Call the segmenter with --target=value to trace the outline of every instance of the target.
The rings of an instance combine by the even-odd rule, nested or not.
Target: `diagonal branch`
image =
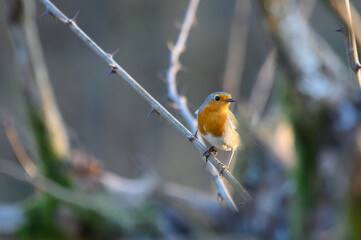
[[[74,20],[70,19],[66,16],[56,7],[48,0],[38,0],[41,2],[47,7],[47,11],[60,20],[66,24],[76,35],[108,64],[112,68],[112,72],[118,75],[123,79],[141,96],[151,105],[153,109],[158,112],[175,127],[175,128],[189,139],[193,139],[193,134],[187,129],[172,115],[156,100],[136,81],[115,61],[113,60],[112,55],[107,53],[102,49],[86,34],[79,28]],[[228,170],[223,170],[223,176],[245,199],[249,199],[250,197],[246,190]],[[219,172],[222,171],[222,165],[220,161],[214,156],[210,156],[208,159],[215,167]],[[203,154],[207,149],[198,139],[194,139],[193,143],[199,150]]]

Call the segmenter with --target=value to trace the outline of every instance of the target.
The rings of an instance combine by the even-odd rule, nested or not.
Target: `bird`
[[[241,139],[239,134],[237,131],[238,123],[234,115],[229,109],[230,103],[237,101],[232,98],[231,94],[223,92],[214,92],[208,96],[204,102],[195,113],[198,121],[198,129],[194,136],[197,136],[198,130],[204,139],[212,145],[204,154],[207,159],[212,152],[216,156],[218,152],[217,149],[231,152],[227,165],[227,169],[230,166],[235,152],[241,147]],[[226,168],[223,164],[222,169]]]

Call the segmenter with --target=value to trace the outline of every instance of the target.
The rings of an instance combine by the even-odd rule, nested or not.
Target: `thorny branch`
[[[355,79],[356,80],[357,80],[361,88],[361,72],[360,70],[361,66],[359,60],[357,47],[354,28],[353,26],[353,22],[352,18],[350,5],[349,0],[345,0],[346,9],[347,17],[347,23],[348,27],[341,27],[343,28],[336,30],[343,33],[345,40],[346,50],[349,66]]]
[[[199,0],[190,0],[178,38],[174,47],[170,49],[170,53],[169,68],[167,72],[167,77],[166,81],[168,90],[168,98],[176,107],[180,114],[186,122],[188,126],[191,130],[191,132],[196,133],[197,127],[196,120],[191,113],[187,105],[186,97],[178,95],[176,77],[181,65],[179,58],[181,54],[186,48],[186,43],[190,30],[195,19],[197,8],[199,4]],[[218,192],[221,196],[233,210],[237,211],[237,207],[229,193],[225,185],[223,180],[217,177],[218,173],[216,168],[208,162],[206,164],[211,175],[214,177],[218,190]]]
[[[141,96],[157,111],[175,127],[179,131],[189,139],[193,139],[193,134],[187,129],[172,115],[156,100],[136,81],[115,61],[113,60],[112,55],[107,53],[101,48],[85,33],[77,25],[74,19],[70,19],[66,16],[56,7],[48,0],[38,0],[45,5],[47,9],[46,11],[54,16],[66,24],[78,37],[96,53],[110,66],[111,66],[112,72],[118,75],[122,78]],[[238,181],[229,171],[225,169],[222,173],[224,177],[236,190],[242,197],[246,200],[250,199],[250,196],[242,185]],[[210,156],[208,159],[215,167],[221,173],[223,164],[214,156]],[[198,139],[194,139],[192,142],[199,150],[203,154],[207,149]]]

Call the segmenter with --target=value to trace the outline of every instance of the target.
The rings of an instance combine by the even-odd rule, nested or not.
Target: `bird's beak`
[[[237,100],[233,99],[228,99],[224,101],[228,102],[235,102]]]

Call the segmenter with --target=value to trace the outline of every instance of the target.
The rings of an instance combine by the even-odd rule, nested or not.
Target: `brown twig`
[[[29,177],[34,178],[37,174],[37,168],[36,166],[29,157],[24,148],[20,140],[17,132],[13,124],[10,120],[4,120],[4,125],[7,137],[16,156],[16,157],[26,172],[29,176]]]

